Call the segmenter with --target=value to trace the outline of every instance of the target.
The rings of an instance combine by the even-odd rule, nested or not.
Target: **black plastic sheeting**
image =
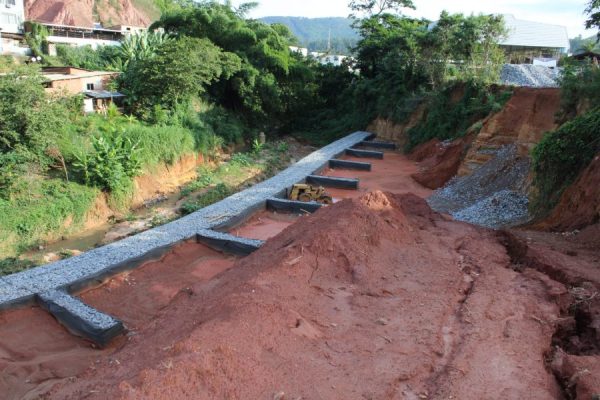
[[[351,178],[347,178],[331,177],[314,175],[310,175],[306,178],[306,182],[310,184],[320,185],[325,187],[343,189],[348,189],[353,190],[358,189],[359,181],[358,179]]]
[[[63,304],[64,296],[59,300],[55,298],[56,291],[49,295],[43,294],[37,296],[37,301],[40,306],[52,315],[69,331],[73,334],[84,338],[90,340],[100,347],[105,347],[115,338],[125,332],[125,328],[122,322],[98,311],[86,305],[79,300],[63,292],[58,295],[71,297],[73,307],[67,307]],[[103,320],[100,324],[97,320],[93,318],[94,313]]]
[[[267,208],[271,210],[276,211],[294,213],[314,213],[322,207],[322,204],[315,202],[305,202],[295,201],[280,199],[267,199]]]
[[[359,149],[350,149],[346,150],[346,155],[363,158],[384,159],[384,153],[379,151],[357,150]]]
[[[360,162],[343,160],[330,160],[329,163],[330,168],[335,169],[358,170],[363,171],[371,171],[372,167],[371,163]]]

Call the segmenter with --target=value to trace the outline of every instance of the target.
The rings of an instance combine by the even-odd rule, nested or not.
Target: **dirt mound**
[[[473,140],[475,136],[468,136],[453,141],[441,142],[435,139],[417,147],[410,157],[412,159],[420,162],[419,168],[419,172],[411,175],[414,180],[426,187],[434,190],[440,188],[456,175],[464,154],[470,144]]]
[[[481,130],[467,154],[458,172],[463,176],[471,173],[478,167],[491,159],[494,155],[494,151],[507,144],[517,144],[520,155],[526,155],[532,147],[540,141],[544,133],[553,130],[557,127],[555,123],[555,114],[559,111],[560,103],[560,89],[515,88],[512,96],[502,110],[486,119]]]
[[[536,225],[537,229],[556,231],[571,231],[582,228],[600,222],[600,154],[592,162],[582,173],[575,183],[568,188],[563,194],[558,204],[547,219]]]
[[[432,211],[423,200],[411,194],[399,195],[377,192],[356,199],[343,201],[302,219],[266,243],[261,249],[210,281],[193,284],[186,293],[176,297],[162,312],[130,336],[126,345],[71,382],[61,383],[47,398],[63,399],[104,398],[291,399],[401,399],[561,398],[561,389],[544,364],[544,353],[549,349],[554,331],[551,322],[561,313],[557,300],[567,289],[534,270],[523,274],[513,271],[506,250],[492,231],[454,222]]]
[[[88,27],[92,27],[95,22],[100,22],[106,27],[114,26],[119,24],[146,27],[152,22],[156,15],[149,15],[154,13],[136,8],[132,0],[63,0],[59,1],[53,0],[25,0],[25,15],[27,20],[43,22],[55,24]]]

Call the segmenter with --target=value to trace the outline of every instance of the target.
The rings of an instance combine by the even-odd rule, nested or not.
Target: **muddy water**
[[[294,214],[278,213],[266,211],[258,213],[240,226],[229,231],[230,234],[246,238],[262,240],[267,240],[275,236],[294,223],[300,216]]]

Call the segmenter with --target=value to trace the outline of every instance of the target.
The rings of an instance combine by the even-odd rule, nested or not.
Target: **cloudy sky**
[[[418,10],[407,12],[407,14],[434,20],[444,8],[450,12],[475,13],[509,13],[518,18],[567,26],[570,38],[580,34],[587,36],[594,35],[595,31],[585,31],[584,26],[585,17],[583,12],[588,1],[584,0],[459,0],[450,1],[429,0],[413,0]],[[258,0],[261,4],[251,15],[252,17],[273,16],[300,16],[311,17],[346,16],[350,13],[347,7],[348,0]],[[232,3],[237,4],[245,2],[244,0],[236,0]]]

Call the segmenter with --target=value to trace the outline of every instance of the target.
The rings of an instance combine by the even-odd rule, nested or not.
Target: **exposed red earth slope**
[[[411,176],[415,181],[428,188],[434,190],[443,186],[452,178],[456,175],[467,150],[476,136],[469,135],[450,142],[442,142],[437,139],[434,139],[419,146],[410,154],[409,158],[420,163],[418,172],[412,174]]]
[[[158,16],[154,10],[143,10],[135,6],[133,0],[59,0],[25,0],[25,15],[27,20],[43,22],[55,24],[88,27],[92,27],[96,22],[100,22],[106,27],[123,24],[128,25],[146,27]]]
[[[73,381],[59,385],[47,398],[64,399],[94,398],[211,399],[220,398],[361,399],[446,398],[559,399],[562,395],[558,384],[543,362],[554,335],[553,321],[559,319],[561,301],[567,297],[566,287],[531,269],[521,274],[512,270],[509,256],[494,232],[451,221],[433,211],[417,196],[374,192],[358,199],[346,200],[300,220],[271,240],[262,248],[210,281],[192,284],[187,294],[176,297],[164,311],[128,339],[128,344]]]
[[[600,223],[600,153],[592,162],[581,174],[574,184],[567,188],[561,197],[558,204],[547,218],[536,226],[538,229],[557,231],[570,231],[583,228],[589,225]]]

